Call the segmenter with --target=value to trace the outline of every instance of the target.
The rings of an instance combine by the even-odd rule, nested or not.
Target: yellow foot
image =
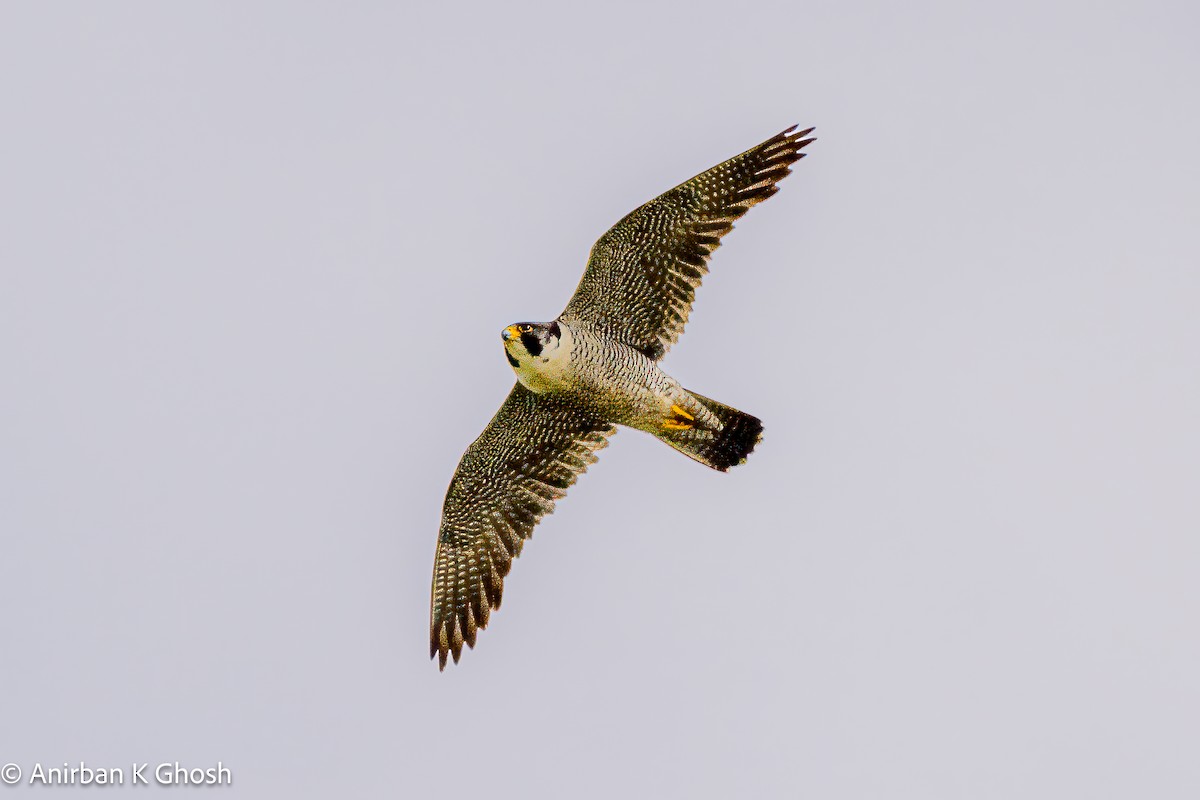
[[[694,416],[680,406],[672,404],[671,412],[678,417],[681,417],[689,421],[694,421]]]
[[[672,416],[664,420],[663,427],[668,430],[688,430],[694,427],[694,416],[680,406],[672,404],[671,409]]]

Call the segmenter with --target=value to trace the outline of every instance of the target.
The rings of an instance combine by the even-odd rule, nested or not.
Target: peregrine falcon
[[[721,472],[744,462],[761,438],[761,420],[687,389],[659,368],[658,362],[681,335],[712,252],[748,208],[772,196],[812,139],[795,125],[759,145],[700,174],[631,212],[593,245],[581,282],[562,314],[552,322],[510,324],[501,334],[506,357],[518,380],[492,421],[463,455],[445,497],[432,581],[430,653],[444,670],[449,655],[458,663],[464,642],[473,648],[478,633],[501,602],[503,580],[536,524],[597,457],[618,424],[645,431],[698,462]]]

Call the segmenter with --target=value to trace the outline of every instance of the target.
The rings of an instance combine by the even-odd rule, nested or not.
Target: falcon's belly
[[[569,374],[572,384],[564,390],[577,399],[582,406],[611,422],[653,432],[657,431],[673,406],[689,395],[678,382],[662,371],[654,361],[635,349],[588,330],[576,328],[574,332],[574,345],[571,350]]]

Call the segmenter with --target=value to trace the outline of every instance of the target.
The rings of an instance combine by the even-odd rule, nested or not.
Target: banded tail
[[[690,391],[693,398],[703,405],[719,419],[723,427],[718,433],[685,426],[667,424],[656,436],[680,452],[705,465],[722,472],[743,463],[761,439],[763,428],[762,421],[755,417]]]

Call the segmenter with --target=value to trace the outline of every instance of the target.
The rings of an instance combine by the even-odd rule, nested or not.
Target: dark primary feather
[[[439,656],[439,667],[444,668],[450,654],[457,663],[464,643],[474,647],[477,630],[486,627],[491,610],[500,607],[503,579],[540,518],[553,511],[555,503],[598,456],[594,453],[605,446],[615,427],[580,411],[553,396],[534,394],[518,382],[491,422],[463,456],[446,495],[432,581],[430,654]]]
[[[560,319],[587,321],[652,358],[659,359],[679,337],[687,321],[695,292],[707,270],[707,260],[736,222],[751,207],[777,192],[776,183],[791,172],[789,165],[805,155],[800,150],[814,139],[804,139],[813,129],[795,132],[795,125],[763,143],[699,175],[643,205],[613,226],[593,246],[584,276]]]

